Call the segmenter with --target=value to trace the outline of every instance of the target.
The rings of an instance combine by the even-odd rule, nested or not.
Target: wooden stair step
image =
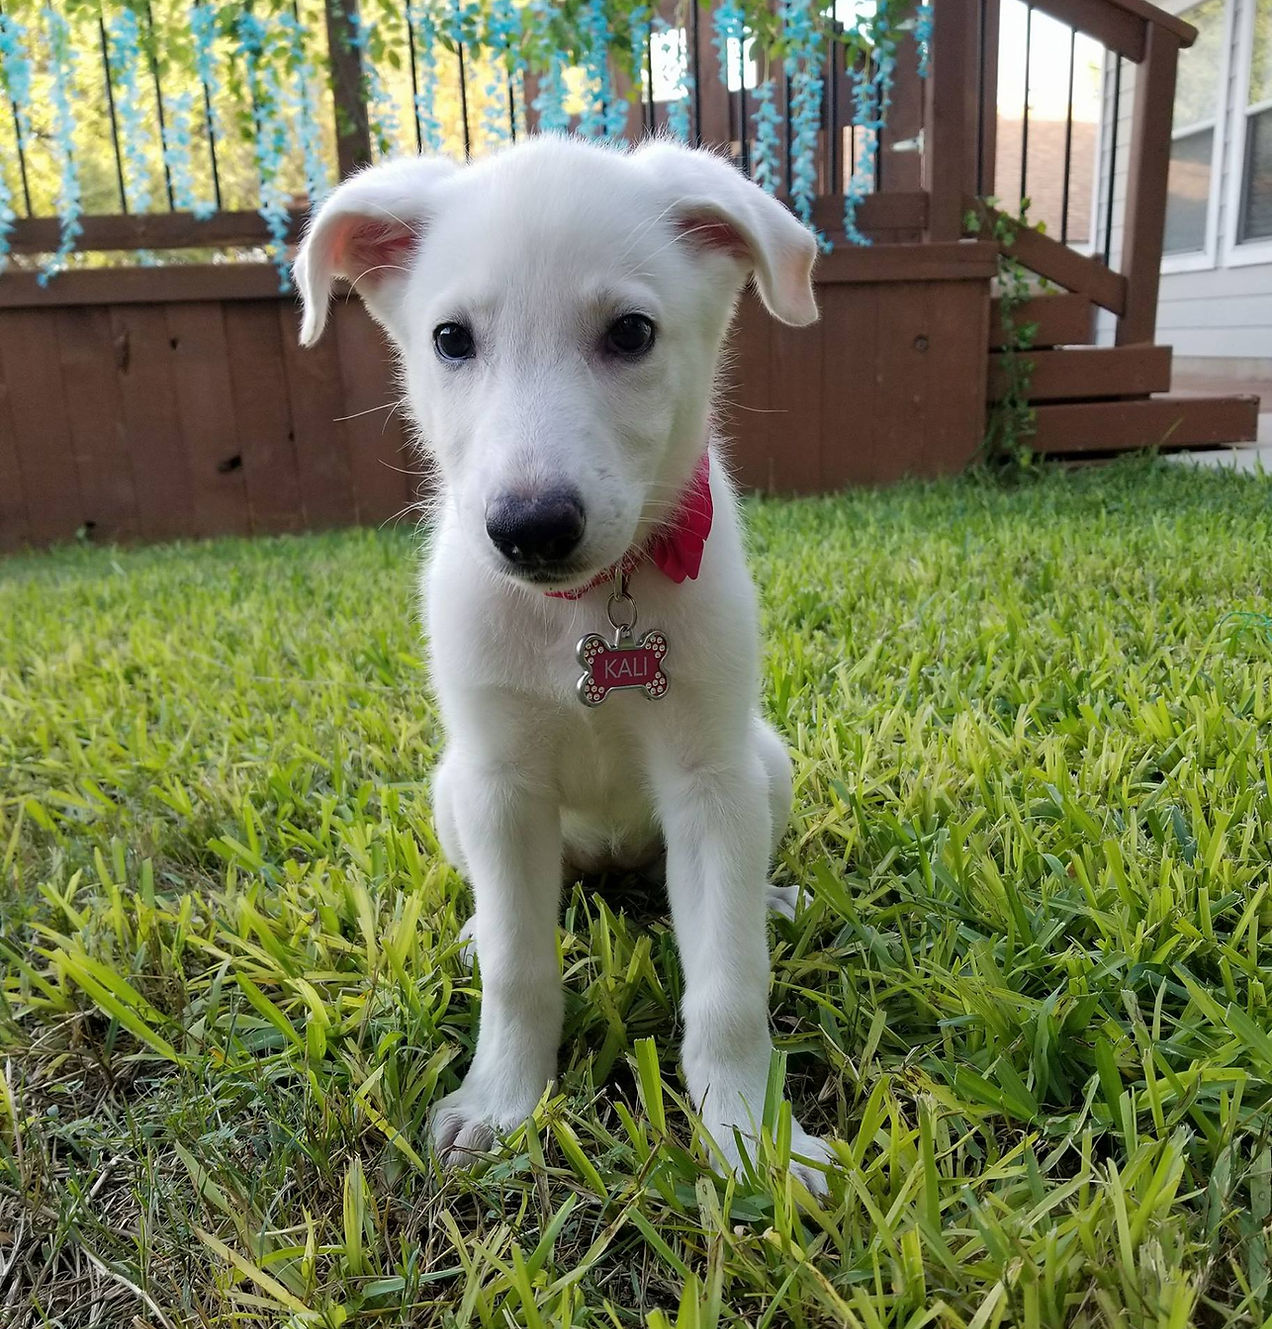
[[[1089,343],[1094,340],[1096,306],[1082,294],[1063,293],[1038,296],[1023,302],[1010,312],[1015,330],[1034,324],[1031,349]],[[991,300],[990,349],[1001,349],[1010,341],[1002,325],[1003,303],[1001,297]]]
[[[1086,347],[1019,352],[1018,357],[1034,366],[1029,376],[1028,400],[1036,402],[1054,400],[1081,400],[1106,397],[1137,397],[1170,390],[1171,384],[1171,348],[1152,344],[1102,348]],[[1009,380],[1004,368],[1005,353],[991,353],[990,359],[989,400],[999,400],[1008,392]]]
[[[1257,436],[1259,398],[1247,394],[1218,397],[1156,397],[1127,401],[1067,402],[1036,406],[1036,429],[1028,444],[1037,453],[1065,455],[1157,448],[1167,451],[1199,446],[1211,446],[1254,441]]]

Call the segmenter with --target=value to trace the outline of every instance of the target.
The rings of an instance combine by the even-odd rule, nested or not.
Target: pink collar
[[[616,572],[631,572],[646,559],[651,560],[663,574],[676,584],[697,577],[713,519],[713,506],[710,488],[709,454],[705,450],[673,516],[653,533],[643,546],[631,548],[617,563],[598,574],[583,586],[567,590],[545,592],[549,597],[576,600],[591,590],[611,580]]]

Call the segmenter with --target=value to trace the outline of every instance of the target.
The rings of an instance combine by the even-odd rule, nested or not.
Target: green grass
[[[1262,1324],[1272,1310],[1268,1232],[1272,1223],[1272,631],[1233,613],[1270,611],[1272,482],[1138,464],[996,488],[975,480],[749,509],[768,630],[767,705],[797,755],[797,812],[777,873],[813,896],[794,924],[774,923],[772,1013],[802,1119],[835,1135],[843,1170],[821,1207],[795,1196],[773,1159],[726,1184],[703,1167],[675,1070],[679,973],[662,901],[631,882],[587,883],[567,899],[561,946],[568,998],[559,1090],[481,1176],[438,1176],[426,1148],[428,1106],[458,1081],[476,1032],[472,985],[455,954],[466,892],[438,855],[424,783],[439,742],[413,613],[414,539],[402,530],[120,551],[83,547],[0,562],[0,1325],[371,1325],[992,1326]]]

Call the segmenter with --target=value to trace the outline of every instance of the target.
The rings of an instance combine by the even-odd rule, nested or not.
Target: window
[[[1167,255],[1203,253],[1209,248],[1212,183],[1216,172],[1215,157],[1221,100],[1221,83],[1226,35],[1225,0],[1205,0],[1181,11],[1180,16],[1197,28],[1199,37],[1193,47],[1181,53],[1174,107],[1164,247]],[[1272,228],[1272,179],[1268,199],[1269,224]],[[1272,0],[1258,0],[1261,9],[1266,8],[1272,16]]]
[[[1249,76],[1246,97],[1241,191],[1237,222],[1237,243],[1272,238],[1272,0],[1255,0],[1251,38]]]

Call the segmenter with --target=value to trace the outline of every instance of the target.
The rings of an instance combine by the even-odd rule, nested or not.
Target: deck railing
[[[1036,11],[1056,20],[1067,30],[1069,87],[1063,169],[1063,202],[1059,236],[1019,227],[1013,252],[1028,268],[1069,291],[1079,293],[1115,317],[1118,346],[1153,341],[1166,213],[1173,102],[1180,51],[1191,45],[1197,33],[1188,23],[1142,0],[1032,0],[1026,7],[1030,20]],[[967,109],[961,122],[955,115],[947,137],[975,133],[976,149],[971,155],[954,144],[937,150],[947,173],[961,162],[963,208],[984,208],[984,200],[998,195],[1015,203],[1028,192],[1029,168],[1028,64],[1019,171],[1019,194],[1012,193],[1015,180],[996,179],[998,114],[992,72],[997,68],[1002,0],[972,0],[979,13],[975,27],[938,16],[934,82],[942,91],[960,64],[967,73],[979,69],[980,107]],[[1094,209],[1089,243],[1073,245],[1067,230],[1071,198],[1074,40],[1079,33],[1104,50],[1101,131],[1097,149]],[[953,215],[953,184],[946,184],[945,202],[932,206]],[[1124,98],[1133,81],[1130,127],[1124,123]],[[974,35],[974,50],[961,49]]]
[[[160,18],[142,18],[137,68],[122,69],[113,34],[99,18],[93,33],[78,29],[77,115],[101,138],[82,154],[95,160],[75,250],[119,255],[184,250],[243,250],[279,239],[280,232],[250,206],[255,167],[244,141],[212,133],[214,95],[227,96],[203,78],[175,77],[155,55]],[[320,138],[331,182],[384,153],[417,151],[429,146],[417,96],[428,73],[454,108],[446,150],[475,153],[493,114],[503,116],[505,137],[538,127],[536,76],[499,71],[461,39],[421,50],[407,0],[402,0],[396,28],[379,24],[401,70],[393,94],[396,133],[391,143],[378,143],[355,6],[348,0],[309,0],[293,7],[297,34],[307,59],[331,72],[322,89]],[[851,176],[864,195],[856,222],[862,233],[875,240],[919,240],[927,227],[923,125],[930,116],[913,25],[918,0],[893,0],[889,10],[898,39],[891,112],[878,135],[853,124],[854,90],[862,75],[869,77],[871,56],[836,41],[825,42],[822,104],[817,145],[815,222],[831,239],[842,238],[843,194]],[[676,129],[692,144],[722,147],[747,171],[756,164],[760,106],[756,93],[756,65],[772,79],[783,122],[776,147],[778,193],[789,195],[795,159],[791,139],[791,84],[780,57],[764,57],[748,37],[727,80],[720,78],[710,3],[694,0],[657,5],[663,28],[645,44],[641,85],[633,91],[618,59],[610,61],[617,94],[628,93],[625,138]],[[11,190],[17,218],[7,239],[21,274],[31,256],[55,253],[62,232],[51,189],[33,190],[28,183],[29,157],[48,150],[51,133],[22,134],[16,107],[0,120],[0,149],[17,165]],[[202,217],[182,205],[167,162],[174,144],[173,109],[184,97],[187,107],[187,152],[203,192],[216,206]],[[130,102],[159,128],[155,143],[131,146],[123,109]],[[280,238],[294,242],[310,204],[303,187],[292,180],[294,201]],[[678,44],[687,96],[669,96],[663,64]],[[254,116],[249,73],[236,72],[241,99],[219,118]],[[964,9],[963,0],[938,0],[934,7],[947,27]],[[492,109],[492,80],[500,85]]]
[[[1058,235],[1020,230],[1017,255],[1041,275],[1088,298],[1116,316],[1118,343],[1152,340],[1164,224],[1173,93],[1179,52],[1195,35],[1187,24],[1140,0],[1033,0],[1026,7],[1066,24],[1069,38],[1070,103],[1064,166],[1064,202]],[[862,131],[853,125],[853,89],[863,61],[838,42],[828,43],[817,154],[815,222],[833,240],[842,240],[843,193],[854,166],[866,193],[856,216],[859,230],[874,241],[951,242],[967,235],[966,217],[986,197],[1012,198],[1016,180],[997,178],[999,37],[1002,6],[1021,0],[935,0],[928,77],[920,78],[912,21],[916,5],[894,0],[890,10],[901,33],[887,126],[862,153]],[[80,251],[174,251],[259,247],[270,239],[269,226],[237,193],[205,220],[175,206],[171,178],[152,194],[152,210],[140,211],[130,204],[116,103],[120,91],[103,25],[97,57],[113,157],[117,209],[97,208],[81,219]],[[682,42],[691,96],[679,110],[690,142],[721,146],[746,170],[755,160],[758,108],[746,50],[728,84],[717,76],[708,3],[663,6],[673,23],[659,40]],[[334,179],[376,155],[361,57],[346,0],[326,0],[307,9],[308,35],[330,62],[332,94],[322,132]],[[1092,235],[1070,240],[1073,41],[1079,33],[1107,51],[1103,165]],[[462,146],[471,149],[479,136],[475,102],[490,95],[489,74],[478,75],[462,41],[429,54],[430,67],[455,84]],[[58,246],[59,222],[32,199],[22,138],[13,134],[21,176],[9,246],[17,256],[52,252]],[[674,102],[659,91],[653,39],[645,50],[644,78],[627,111],[626,135],[631,138],[668,128]],[[536,128],[535,79],[505,76],[508,131]],[[1020,195],[1030,187],[1028,38],[1019,161]],[[198,166],[220,202],[223,192],[215,138],[193,145],[210,159]],[[415,98],[405,117],[397,149],[407,152],[425,145]],[[414,92],[424,58],[405,19],[400,34]],[[157,60],[148,71],[163,135],[163,111],[174,103]],[[778,184],[789,189],[792,160],[788,117],[779,150]],[[294,240],[308,207],[302,192],[286,223],[285,239]],[[1135,67],[1132,122],[1120,126],[1129,65]],[[771,68],[779,101],[790,101],[789,85],[779,60]]]

